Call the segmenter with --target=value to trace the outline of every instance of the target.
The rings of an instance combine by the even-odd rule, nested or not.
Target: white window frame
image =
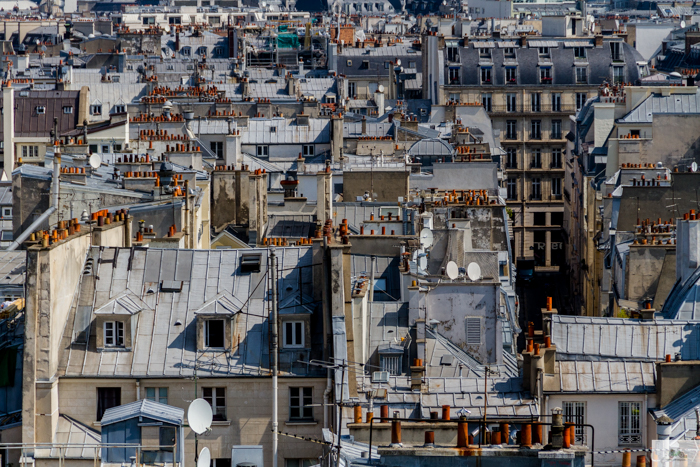
[[[46,114],[46,107],[44,106],[37,106],[36,108],[36,112],[39,116],[40,115]]]
[[[466,339],[465,338],[466,345],[477,345],[477,346],[482,344],[483,327],[482,325],[483,321],[483,317],[467,316],[465,318],[465,327],[466,331],[465,335]]]
[[[642,445],[642,423],[643,421],[641,411],[642,405],[641,401],[620,401],[618,404],[618,445],[622,446],[637,445]],[[636,414],[632,413],[636,410]]]
[[[506,96],[506,111],[509,112],[517,112],[517,94],[515,93],[507,93]]]
[[[256,149],[256,153],[258,157],[269,157],[269,146],[267,145],[257,145]]]
[[[2,212],[3,218],[11,218],[12,216],[12,207],[3,207],[3,208]]]
[[[576,103],[577,111],[581,109],[585,104],[587,101],[587,93],[583,92],[579,92],[581,93],[576,93],[575,100],[576,98]]]
[[[104,347],[124,347],[124,321],[106,321],[103,326],[104,340]]]
[[[226,401],[226,389],[222,387],[202,387],[202,396],[210,405],[214,414],[214,420],[227,420]],[[223,406],[218,403],[221,398],[224,402]]]
[[[515,178],[508,178],[507,181],[507,199],[510,200],[517,200],[517,179]]]
[[[63,114],[73,114],[73,106],[63,106]]]
[[[575,67],[576,80],[576,84],[587,84],[588,80],[588,78],[587,67],[583,66],[581,67]]]
[[[101,115],[102,113],[102,105],[100,104],[94,104],[90,106],[90,111],[91,115]]]
[[[561,192],[562,180],[560,177],[553,177],[551,180],[551,187],[552,195],[555,196],[561,196]]]
[[[305,321],[296,320],[294,321],[284,321],[283,332],[283,348],[305,348]]]

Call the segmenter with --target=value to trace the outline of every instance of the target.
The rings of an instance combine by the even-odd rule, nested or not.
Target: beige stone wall
[[[230,458],[232,445],[264,445],[265,466],[272,466],[271,449],[272,382],[269,377],[251,378],[233,378],[197,379],[197,395],[202,398],[202,387],[222,387],[226,389],[227,422],[214,422],[210,435],[199,436],[199,448],[209,447],[213,458]],[[58,390],[60,413],[68,415],[89,426],[100,429],[96,423],[97,387],[121,387],[121,404],[137,401],[137,380],[140,387],[140,397],[145,399],[147,387],[168,387],[168,404],[186,409],[195,395],[195,383],[190,379],[106,379],[60,378]],[[323,424],[323,407],[313,407],[315,423],[289,423],[289,387],[313,387],[313,404],[322,405],[326,378],[279,378],[279,431],[321,440]],[[284,466],[284,459],[315,458],[322,454],[322,445],[279,435],[279,463]],[[185,447],[186,463],[194,460],[194,433],[185,427],[186,443]]]

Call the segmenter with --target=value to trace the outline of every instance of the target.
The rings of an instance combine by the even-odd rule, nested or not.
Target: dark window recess
[[[241,259],[241,273],[256,272],[260,272],[261,260],[261,255],[244,255]]]
[[[294,387],[289,388],[290,392],[289,416],[290,420],[309,420],[313,419],[313,408],[311,407],[312,401],[312,387]]]
[[[534,212],[533,215],[534,213],[533,225],[538,226],[545,226],[546,224],[546,213],[544,212]]]
[[[160,427],[159,434],[159,443],[161,447],[160,450],[168,452],[173,452],[176,438],[176,434],[175,427]]]
[[[205,345],[209,348],[224,348],[224,328],[225,328],[223,320],[206,320],[205,323],[206,340]]]
[[[121,388],[109,387],[104,388],[97,388],[98,395],[96,420],[100,422],[104,414],[107,409],[121,405]]]
[[[552,212],[551,215],[551,225],[554,225],[559,226],[563,225],[563,220],[564,216],[563,212]]]
[[[181,281],[172,281],[164,280],[161,284],[161,292],[181,292],[183,282]]]

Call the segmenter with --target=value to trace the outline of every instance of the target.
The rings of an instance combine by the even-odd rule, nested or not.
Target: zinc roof
[[[621,119],[620,122],[627,123],[652,123],[654,114],[677,114],[700,113],[700,93],[695,94],[675,94],[668,96],[652,95],[645,100],[633,110]]]
[[[242,144],[309,144],[313,143],[320,144],[330,142],[330,120],[326,119],[309,119],[309,125],[297,125],[293,119],[275,118],[271,119],[253,119],[249,120],[247,130],[242,133]]]
[[[181,425],[184,420],[184,409],[171,406],[146,399],[142,399],[134,402],[107,409],[104,414],[100,422],[101,426],[105,426],[130,419],[136,417],[144,417],[175,425]]]
[[[656,379],[655,364],[650,362],[602,361],[556,361],[555,379],[558,379],[559,392],[590,393],[637,393],[654,392]]]

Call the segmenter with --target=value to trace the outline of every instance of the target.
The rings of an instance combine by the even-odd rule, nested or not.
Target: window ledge
[[[318,421],[312,420],[305,421],[301,420],[299,421],[285,421],[285,425],[288,426],[307,426],[318,425]]]
[[[231,421],[229,420],[226,420],[222,421],[212,421],[211,425],[214,426],[229,426],[231,425]]]

